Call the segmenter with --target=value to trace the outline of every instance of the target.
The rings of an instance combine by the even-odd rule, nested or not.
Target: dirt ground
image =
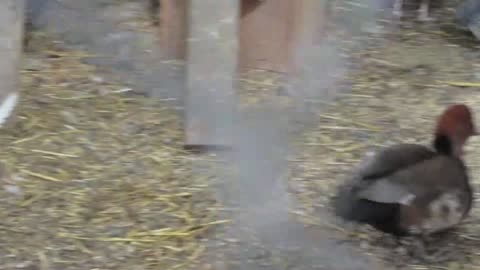
[[[263,166],[288,166],[288,174],[279,176],[288,184],[289,198],[280,197],[283,192],[271,192],[277,186],[255,184],[249,192],[272,193],[270,200],[251,201],[252,209],[238,209],[233,202],[240,191],[226,189],[231,183],[218,183],[227,178],[216,170],[226,166],[219,153],[200,155],[182,151],[182,121],[178,112],[164,103],[131,93],[139,78],[123,81],[101,72],[105,67],[126,64],[122,59],[96,66],[99,58],[71,48],[49,37],[37,36],[26,55],[22,75],[24,98],[18,112],[19,117],[0,137],[0,144],[7,150],[1,155],[5,170],[0,211],[4,217],[0,235],[1,269],[269,269],[477,269],[480,265],[478,249],[480,239],[479,212],[475,207],[467,221],[455,231],[429,240],[426,250],[419,249],[416,239],[405,239],[399,242],[368,227],[346,224],[332,216],[329,207],[330,197],[367,150],[398,142],[429,142],[433,121],[446,105],[464,101],[480,114],[480,52],[477,40],[454,26],[451,10],[445,9],[433,14],[442,20],[423,24],[407,20],[396,24],[388,23],[381,32],[370,34],[367,46],[352,53],[355,63],[341,82],[349,88],[327,104],[310,109],[308,127],[293,135],[294,152],[288,152],[288,164],[263,164]],[[260,99],[288,100],[288,95],[269,74],[243,80],[241,89],[245,104],[258,104]],[[466,161],[471,171],[472,182],[477,188],[480,163],[477,152],[480,141],[476,137],[468,145]],[[256,125],[258,141],[269,145],[275,134]],[[257,147],[260,154],[282,155],[273,150]],[[259,165],[247,162],[244,166],[255,171]],[[91,42],[96,46],[107,48],[109,43]],[[159,84],[156,80],[143,87]],[[206,171],[198,172],[198,164]]]
[[[378,42],[383,45],[369,48],[360,53],[360,69],[351,73],[352,91],[336,99],[325,112],[319,113],[317,127],[307,132],[300,143],[305,151],[293,162],[299,169],[292,179],[303,208],[300,212],[301,219],[314,225],[340,231],[345,241],[351,243],[371,256],[382,259],[387,265],[396,269],[478,269],[478,212],[475,208],[468,220],[455,231],[428,240],[425,250],[421,249],[415,239],[403,239],[400,244],[393,238],[365,227],[342,223],[328,218],[329,197],[348,175],[366,151],[394,143],[405,142],[430,143],[435,118],[447,105],[459,102],[467,103],[478,115],[479,109],[479,66],[480,54],[478,42],[470,34],[455,29],[448,12],[444,12],[445,20],[423,25],[406,22],[393,28],[390,33]],[[478,139],[469,142],[467,160],[473,185],[478,189]],[[322,212],[321,218],[316,211]]]
[[[233,252],[215,269],[475,269],[479,268],[478,245],[478,212],[475,208],[467,221],[454,231],[428,239],[424,246],[416,239],[406,238],[399,241],[368,227],[345,223],[332,216],[329,206],[330,197],[360,160],[365,151],[400,142],[430,143],[432,129],[437,115],[449,104],[463,102],[471,106],[475,112],[479,112],[480,48],[477,41],[469,33],[457,28],[452,16],[452,9],[436,10],[435,16],[445,18],[431,23],[419,23],[408,19],[395,23],[387,23],[382,34],[372,34],[366,48],[355,53],[356,64],[344,81],[351,86],[351,90],[339,95],[324,108],[313,109],[314,119],[311,123],[315,127],[306,129],[302,136],[296,138],[297,154],[290,157],[291,172],[290,179],[290,190],[298,204],[291,209],[289,218],[264,223],[269,225],[254,225],[253,233],[239,227],[232,229],[245,241],[235,242]],[[478,187],[478,161],[477,155],[478,137],[469,142],[466,160],[469,167],[473,186]],[[258,209],[256,214],[241,216],[238,219],[271,219],[271,215]],[[230,254],[225,247],[233,244],[223,244],[223,254]],[[258,206],[268,212],[269,206]],[[295,221],[308,225],[303,227]]]

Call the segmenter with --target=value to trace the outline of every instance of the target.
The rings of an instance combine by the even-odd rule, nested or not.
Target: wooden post
[[[159,13],[160,27],[161,46],[166,57],[172,59],[179,59],[184,60],[186,55],[187,20],[188,0],[158,0],[160,3]]]
[[[286,72],[288,68],[289,51],[288,48],[290,40],[290,27],[294,14],[292,10],[293,3],[301,1],[302,0],[274,0],[266,1],[242,0],[242,18],[240,24],[240,52],[239,65],[242,70],[253,68],[281,72]]]
[[[1,0],[0,3],[0,86],[0,126],[3,126],[14,110],[18,101],[19,83],[19,72],[22,50],[25,4],[25,0]]]
[[[292,8],[294,14],[291,27],[291,36],[288,50],[291,52],[290,59],[291,63],[290,67],[292,72],[298,69],[299,65],[298,60],[302,63],[305,61],[312,60],[310,55],[302,55],[302,53],[306,48],[307,50],[320,45],[326,36],[327,32],[327,27],[328,13],[327,8],[328,0],[299,0],[294,2]]]
[[[238,41],[237,36],[239,8],[239,0],[190,0],[189,27],[187,63],[187,84],[185,114],[186,147],[199,147],[212,146],[227,147],[231,145],[231,127],[233,120],[234,96],[234,79],[236,72],[238,52]]]
[[[296,36],[291,44],[292,58],[293,65],[290,71],[289,86],[292,90],[290,93],[298,105],[295,107],[298,113],[298,121],[309,120],[310,111],[309,107],[314,106],[317,111],[321,105],[317,103],[313,104],[307,101],[312,99],[321,100],[327,102],[334,97],[338,88],[334,86],[340,76],[344,76],[345,68],[346,67],[340,54],[341,52],[335,39],[328,39],[327,22],[329,13],[328,6],[330,0],[303,0],[298,2],[296,9],[296,18],[294,26],[296,29],[294,32]]]

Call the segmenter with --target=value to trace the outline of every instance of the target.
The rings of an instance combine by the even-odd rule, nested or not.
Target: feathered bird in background
[[[466,27],[473,33],[476,38],[480,40],[480,0],[465,0],[457,9],[456,13],[456,17],[459,22],[462,26]]]

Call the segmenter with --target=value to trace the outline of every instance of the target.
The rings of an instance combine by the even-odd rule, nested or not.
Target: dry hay
[[[272,71],[257,69],[248,69],[239,74],[238,78],[236,80],[236,85],[239,110],[243,112],[251,110],[253,108],[260,108],[273,103],[282,108],[286,108],[293,105],[291,97],[287,91],[284,74]]]
[[[28,268],[37,269],[190,269],[205,251],[202,241],[209,229],[224,221],[216,220],[217,204],[208,188],[209,180],[205,175],[199,176],[192,171],[192,161],[197,158],[182,150],[182,128],[177,113],[156,100],[131,94],[131,89],[121,87],[99,76],[93,67],[82,63],[85,53],[64,50],[58,43],[51,43],[43,39],[31,54],[26,55],[22,73],[22,91],[16,119],[0,132],[2,171],[0,197],[0,210],[2,218],[0,225],[0,269]]]
[[[415,242],[408,238],[403,245],[398,245],[393,238],[373,230],[367,226],[358,227],[336,222],[333,217],[318,216],[317,211],[329,208],[330,197],[361,158],[366,151],[390,144],[404,142],[429,143],[435,119],[447,105],[457,102],[463,102],[471,106],[476,115],[477,123],[480,118],[480,65],[480,53],[470,48],[470,39],[465,47],[454,43],[461,39],[460,36],[446,33],[435,27],[426,27],[422,30],[403,29],[395,34],[381,46],[367,50],[358,55],[361,67],[348,78],[353,84],[351,93],[343,95],[329,105],[327,109],[318,114],[319,122],[317,127],[305,133],[298,143],[304,151],[294,158],[292,164],[296,169],[291,181],[293,190],[300,202],[301,206],[297,213],[302,221],[339,232],[339,239],[354,242],[367,253],[380,257],[388,264],[398,269],[433,269],[434,265],[440,269],[477,269],[480,265],[480,255],[477,250],[480,245],[480,210],[474,207],[470,218],[456,231],[433,240],[427,246],[427,251],[422,253],[415,248]],[[480,138],[474,138],[468,143],[466,161],[471,171],[471,175],[474,186],[478,189],[480,182]]]

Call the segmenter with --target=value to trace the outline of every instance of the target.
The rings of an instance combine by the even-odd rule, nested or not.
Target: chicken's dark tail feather
[[[358,199],[355,194],[355,190],[350,186],[346,185],[339,188],[338,192],[332,200],[332,204],[335,214],[344,220],[362,223],[369,224],[379,230],[388,233],[401,236],[406,234],[399,226],[399,216],[400,204],[391,204],[379,203],[362,199]]]

